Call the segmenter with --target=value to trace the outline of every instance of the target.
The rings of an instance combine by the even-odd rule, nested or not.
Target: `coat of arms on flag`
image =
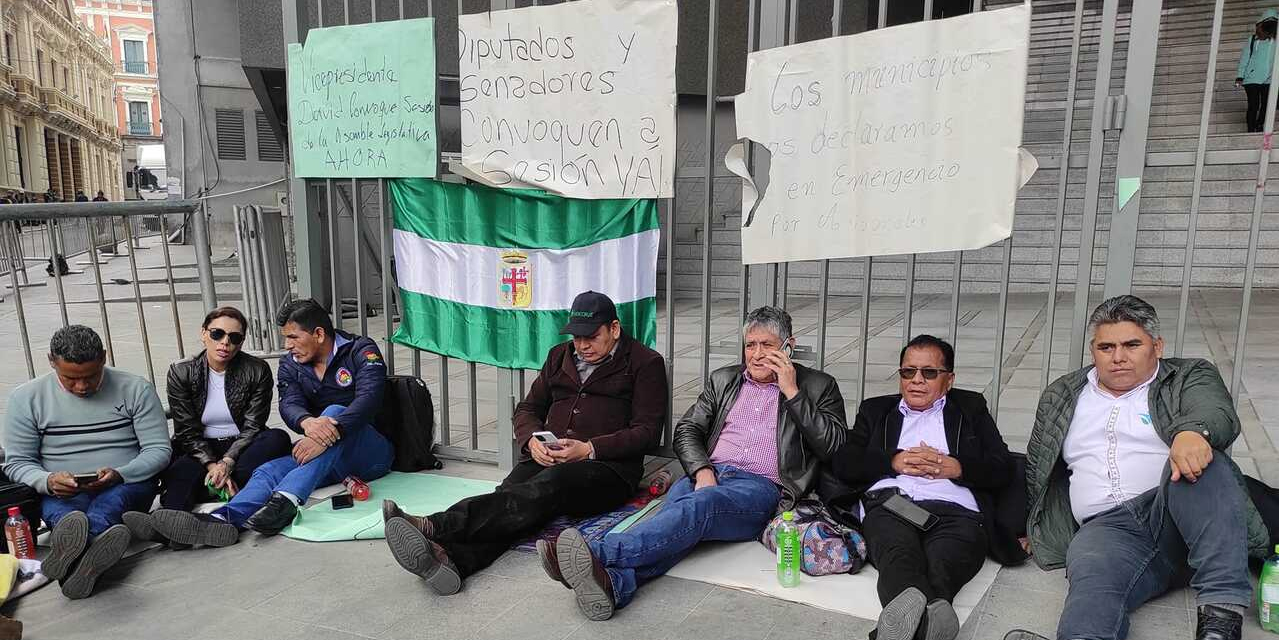
[[[532,299],[532,270],[528,260],[528,253],[516,250],[507,250],[500,254],[498,277],[499,298],[501,306],[512,308],[526,308],[530,306]]]

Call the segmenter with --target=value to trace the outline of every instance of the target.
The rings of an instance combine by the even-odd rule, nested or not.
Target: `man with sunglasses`
[[[1130,611],[1189,580],[1197,605],[1196,640],[1240,640],[1244,615],[1253,597],[1248,564],[1250,555],[1259,560],[1270,554],[1268,530],[1245,489],[1240,471],[1228,453],[1241,428],[1232,398],[1215,366],[1200,358],[1164,358],[1157,311],[1147,302],[1129,294],[1104,300],[1089,318],[1091,366],[1063,375],[1041,393],[1027,452],[1028,538],[1033,559],[1044,570],[1066,567],[1068,590],[1056,633],[1059,640],[1120,640],[1128,635]],[[1005,636],[1010,640],[1044,640],[1039,634],[1017,629]]]
[[[671,487],[661,508],[651,517],[622,532],[588,543],[577,529],[570,528],[561,533],[555,545],[538,547],[547,575],[573,589],[580,609],[590,620],[604,620],[630,601],[641,584],[665,573],[704,540],[741,541],[757,539],[781,504],[787,508],[816,486],[820,466],[844,441],[846,430],[844,404],[836,380],[828,374],[793,363],[789,355],[794,347],[791,317],[782,309],[764,306],[749,313],[743,327],[744,363],[725,366],[713,372],[699,397],[677,424],[672,444],[687,474]]]
[[[1013,481],[1015,465],[981,394],[954,388],[954,350],[949,343],[930,335],[918,335],[900,351],[899,394],[866,399],[861,405],[846,443],[833,458],[833,472],[855,492],[833,499],[834,504],[859,502],[869,559],[878,571],[877,591],[883,607],[874,636],[878,640],[954,640],[960,628],[951,600],[981,568],[989,550],[998,557],[1009,554],[1024,560],[1015,537],[998,535],[994,523],[996,492]]]
[[[130,541],[130,532],[122,522],[123,512],[148,509],[156,494],[156,477],[170,461],[171,450],[164,410],[152,384],[141,378],[106,365],[106,353],[100,338],[89,326],[72,325],[56,330],[50,342],[48,358],[52,372],[21,385],[12,392],[8,400],[3,439],[5,474],[16,482],[27,484],[42,495],[42,518],[50,527],[50,553],[43,558],[42,573],[59,582],[64,596],[75,600],[92,594],[97,578],[121,559]]]

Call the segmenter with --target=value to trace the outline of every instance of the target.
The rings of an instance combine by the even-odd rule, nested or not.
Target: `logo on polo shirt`
[[[353,379],[351,371],[344,367],[339,368],[335,377],[338,385],[342,387],[350,386]]]

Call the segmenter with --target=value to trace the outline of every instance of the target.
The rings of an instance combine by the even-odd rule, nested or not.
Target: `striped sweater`
[[[169,431],[164,411],[153,386],[143,378],[107,367],[100,389],[88,398],[78,397],[63,389],[53,372],[19,386],[9,397],[2,441],[5,455],[3,470],[14,481],[29,485],[41,493],[48,493],[47,478],[51,472],[92,473],[103,467],[115,468],[126,483],[147,480],[159,474],[170,461],[171,451]]]

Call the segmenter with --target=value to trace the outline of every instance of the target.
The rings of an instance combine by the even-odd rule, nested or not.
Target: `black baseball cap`
[[[561,329],[560,334],[568,334],[578,337],[588,337],[594,335],[600,326],[618,319],[616,308],[612,300],[604,294],[591,291],[587,291],[576,296],[571,308],[569,322]]]

